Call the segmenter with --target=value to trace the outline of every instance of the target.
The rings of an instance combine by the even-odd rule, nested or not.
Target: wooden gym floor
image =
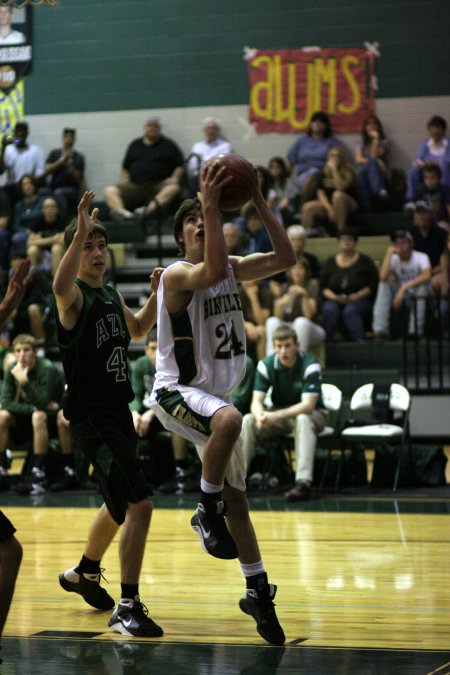
[[[286,505],[281,497],[252,497],[253,518],[271,581],[278,584],[277,613],[288,637],[285,648],[270,647],[257,635],[253,620],[239,611],[238,601],[245,587],[237,561],[219,561],[204,554],[189,523],[196,497],[155,497],[155,510],[141,578],[141,596],[152,616],[165,630],[163,639],[129,640],[107,629],[108,614],[89,608],[78,595],[64,593],[57,582],[58,573],[78,562],[89,525],[101,501],[98,493],[83,491],[29,498],[2,493],[2,508],[14,523],[25,552],[16,591],[2,641],[2,674],[152,674],[252,675],[275,674],[350,674],[441,675],[450,674],[450,488],[441,488],[430,498],[426,492],[413,498],[394,496],[379,497],[324,496],[303,505]],[[117,599],[120,591],[116,541],[103,561],[109,592]]]

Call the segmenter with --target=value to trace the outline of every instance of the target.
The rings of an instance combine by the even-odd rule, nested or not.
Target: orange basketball
[[[205,163],[205,166],[218,163],[222,166],[226,166],[227,170],[227,175],[232,175],[232,180],[223,187],[219,203],[219,208],[223,211],[233,211],[240,208],[251,199],[252,191],[257,179],[255,168],[248,160],[237,154],[230,153],[226,154],[222,154],[212,158]]]

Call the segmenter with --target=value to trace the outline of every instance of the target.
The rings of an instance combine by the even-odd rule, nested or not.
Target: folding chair
[[[353,448],[357,445],[372,448],[376,450],[387,444],[398,447],[398,458],[394,478],[393,491],[397,491],[401,462],[406,449],[411,460],[411,451],[409,419],[411,400],[409,392],[403,385],[396,383],[391,383],[388,396],[387,407],[392,414],[393,418],[392,422],[387,423],[383,422],[363,423],[359,425],[344,426],[341,435],[344,448],[349,446]],[[366,410],[373,412],[374,408],[373,394],[374,390],[374,383],[369,383],[360,387],[353,393],[350,403],[350,415],[356,411]]]
[[[327,383],[322,383],[321,388],[321,396],[324,407],[330,413],[329,420],[329,424],[318,434],[316,450],[326,450],[327,454],[321,475],[319,487],[319,491],[322,492],[328,471],[333,450],[340,448],[340,433],[341,417],[343,397],[342,392],[337,386]],[[294,449],[294,432],[283,438],[283,448],[288,451],[289,459],[292,471],[292,461],[291,454]]]
[[[318,436],[317,442],[316,453],[320,450],[326,450],[327,454],[322,472],[319,488],[320,493],[322,493],[330,463],[333,450],[340,449],[340,436],[341,418],[343,397],[342,392],[337,386],[327,383],[322,383],[321,390],[321,395],[324,406],[330,413],[329,420],[331,426],[327,425]],[[335,481],[335,488],[337,488],[340,477],[341,463]]]

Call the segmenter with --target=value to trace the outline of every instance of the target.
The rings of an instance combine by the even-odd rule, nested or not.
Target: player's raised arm
[[[180,295],[211,286],[226,278],[227,274],[228,259],[222,227],[221,214],[218,205],[222,188],[231,179],[226,174],[226,170],[218,164],[213,164],[205,167],[202,176],[200,199],[186,201],[187,206],[185,212],[180,211],[178,239],[185,254],[186,261],[193,264],[189,265],[181,263],[169,269],[164,276],[165,289],[172,293]]]
[[[78,209],[77,226],[70,244],[56,272],[53,283],[53,288],[59,313],[61,319],[61,313],[67,312],[70,308],[74,308],[76,314],[81,310],[82,295],[75,282],[79,269],[83,249],[89,233],[95,225],[95,219],[99,210],[95,208],[89,216],[89,210],[96,193],[92,191],[86,191],[78,204]]]
[[[253,189],[252,200],[267,230],[274,250],[267,253],[257,253],[242,257],[233,258],[232,260],[237,278],[242,279],[260,279],[268,277],[292,267],[296,261],[296,257],[290,241],[283,226],[271,210],[264,198],[258,183]]]
[[[156,323],[157,313],[157,297],[156,295],[161,275],[164,270],[160,267],[155,267],[150,277],[151,294],[143,307],[135,314],[130,309],[125,303],[123,297],[119,294],[124,312],[126,323],[132,339],[140,339],[149,333]]]

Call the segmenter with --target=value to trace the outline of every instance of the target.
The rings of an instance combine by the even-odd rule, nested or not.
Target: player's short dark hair
[[[184,219],[189,212],[196,210],[202,212],[202,206],[200,201],[196,198],[191,198],[183,201],[175,214],[173,224],[173,233],[178,249],[178,255],[183,256],[185,255],[185,249],[184,242],[179,240],[179,236],[182,232]]]
[[[64,231],[64,243],[66,250],[68,249],[73,240],[75,233],[77,229],[77,218],[74,218],[67,226]],[[95,235],[98,237],[104,237],[107,245],[108,245],[108,233],[105,227],[98,221],[96,221],[95,225],[89,234],[89,238],[91,238]]]
[[[297,335],[295,331],[292,327],[287,324],[281,324],[275,329],[272,338],[274,344],[276,340],[282,341],[286,340],[291,339],[296,343],[298,343],[298,339]]]

